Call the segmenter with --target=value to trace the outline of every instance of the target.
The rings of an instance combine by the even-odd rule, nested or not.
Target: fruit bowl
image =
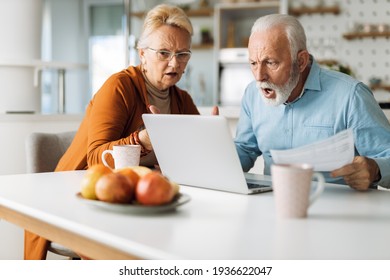
[[[78,198],[84,203],[90,206],[101,209],[119,213],[129,213],[138,214],[136,213],[146,214],[166,212],[175,210],[177,207],[182,205],[190,201],[190,196],[186,194],[182,193],[178,193],[170,203],[156,206],[148,206],[142,205],[136,202],[123,204],[117,203],[111,203],[98,200],[88,199],[84,198],[79,191],[76,195],[77,199]]]

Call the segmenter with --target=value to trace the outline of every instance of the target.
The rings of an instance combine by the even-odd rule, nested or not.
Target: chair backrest
[[[35,132],[30,134],[27,138],[25,144],[26,152],[26,156],[27,172],[30,173],[51,172],[55,170],[58,162],[70,145],[77,131],[68,131],[70,132],[52,133],[47,133]]]

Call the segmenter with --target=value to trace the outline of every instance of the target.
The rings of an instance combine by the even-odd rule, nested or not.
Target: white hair
[[[295,61],[297,53],[302,50],[307,50],[306,41],[306,37],[304,29],[298,19],[292,16],[283,14],[270,14],[258,18],[252,27],[251,34],[256,32],[268,30],[272,28],[278,27],[282,27],[285,31],[287,38],[289,42],[291,55],[293,61]]]

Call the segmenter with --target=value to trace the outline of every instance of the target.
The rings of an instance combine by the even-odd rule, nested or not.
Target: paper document
[[[352,162],[354,157],[354,142],[352,129],[347,129],[332,136],[327,139],[297,148],[286,150],[270,150],[274,163],[278,164],[297,163],[307,163],[313,165],[315,171],[331,171],[341,167]]]

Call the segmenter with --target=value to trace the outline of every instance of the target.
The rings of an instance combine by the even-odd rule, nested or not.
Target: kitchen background
[[[24,142],[26,135],[34,131],[55,132],[77,129],[89,100],[107,77],[129,65],[138,63],[134,45],[138,37],[144,11],[161,2],[167,2],[179,4],[186,8],[194,25],[193,54],[180,86],[189,90],[202,113],[210,114],[210,106],[217,104],[221,106],[221,113],[231,121],[233,135],[239,112],[239,102],[245,86],[252,79],[247,62],[245,47],[251,26],[256,18],[264,14],[288,11],[299,18],[307,32],[309,50],[322,64],[350,73],[371,86],[378,101],[385,108],[390,102],[390,42],[390,0],[295,0],[289,1],[197,0],[167,1],[142,0],[0,0],[0,35],[2,39],[0,50],[0,130],[3,136],[0,143],[3,148],[0,155],[0,174],[26,173]],[[23,230],[0,220],[0,259],[23,259]]]
[[[252,79],[246,58],[246,44],[250,28],[256,18],[263,14],[279,12],[285,13],[290,6],[290,12],[298,17],[307,31],[309,51],[323,63],[335,68],[347,70],[358,79],[373,86],[378,101],[387,102],[390,98],[389,91],[389,61],[380,58],[388,57],[390,50],[389,38],[390,27],[388,19],[390,15],[390,0],[337,1],[333,0],[251,1],[214,0],[204,1],[197,0],[177,1],[172,0],[165,2],[177,3],[188,10],[195,29],[193,50],[194,54],[188,66],[186,74],[178,86],[189,90],[198,106],[211,106],[215,104],[227,106],[238,106],[245,85]],[[138,64],[138,59],[134,45],[138,37],[144,11],[163,1],[129,1],[130,5],[128,56],[119,51],[124,44],[122,33],[127,31],[123,26],[124,20],[120,10],[122,3],[108,5],[104,3],[116,1],[100,1],[98,6],[95,1],[85,1],[83,6],[91,12],[84,12],[84,17],[89,19],[90,25],[84,24],[89,32],[89,48],[87,61],[69,61],[88,64],[90,68],[90,84],[89,91],[85,91],[85,86],[81,88],[81,96],[88,92],[81,106],[73,106],[70,102],[67,111],[74,112],[83,112],[83,108],[91,95],[96,91],[108,75],[130,64]],[[66,51],[63,57],[53,57],[54,60],[68,60]],[[53,19],[53,26],[63,26],[65,22],[56,25]],[[121,25],[112,23],[117,22],[122,18]],[[60,5],[56,10],[63,11]],[[66,40],[61,45],[67,45]],[[50,107],[44,109],[50,112]],[[55,20],[59,17],[52,15]],[[101,55],[100,50],[106,55]]]
[[[384,58],[390,54],[389,33],[390,0],[346,0],[342,1],[330,0],[283,0],[279,1],[227,0],[145,0],[30,0],[41,5],[34,5],[42,8],[41,20],[33,31],[38,35],[26,48],[35,45],[39,52],[28,59],[22,59],[19,50],[13,50],[15,59],[8,50],[13,48],[13,38],[8,48],[0,46],[0,84],[10,84],[7,73],[13,70],[7,63],[31,64],[28,70],[32,73],[21,90],[20,96],[26,97],[24,102],[17,99],[13,91],[17,91],[14,84],[8,90],[1,92],[3,102],[0,106],[0,113],[82,114],[90,98],[109,75],[131,64],[138,64],[138,58],[134,47],[139,35],[144,13],[158,3],[166,2],[179,4],[188,11],[194,26],[193,53],[185,75],[179,85],[189,91],[199,106],[211,106],[215,104],[227,106],[238,106],[245,85],[252,79],[247,62],[245,48],[251,26],[256,18],[264,14],[287,11],[299,17],[307,32],[309,51],[320,61],[335,68],[339,67],[352,73],[355,77],[372,86],[379,101],[387,103],[390,79],[388,71],[390,62]],[[36,94],[32,94],[25,89],[28,84]],[[15,38],[15,32],[9,32],[7,37]],[[27,70],[22,66],[17,71]],[[3,25],[7,26],[6,17]]]

